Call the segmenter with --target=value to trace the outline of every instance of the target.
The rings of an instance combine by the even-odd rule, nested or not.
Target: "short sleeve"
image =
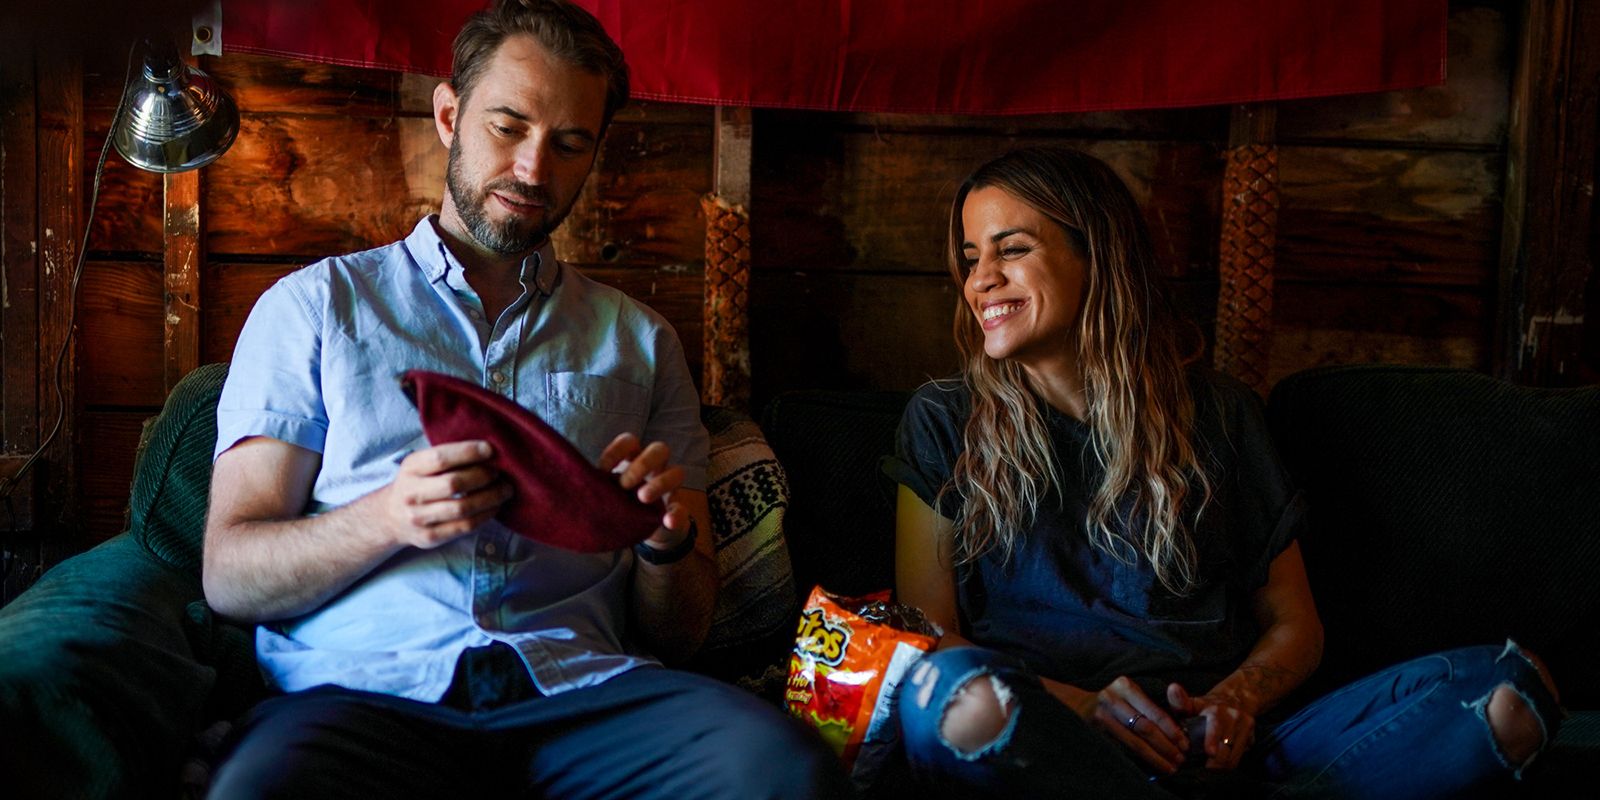
[[[644,436],[645,442],[662,441],[668,445],[675,461],[685,472],[684,488],[705,492],[709,457],[709,436],[701,420],[699,395],[690,373],[682,346],[674,330],[662,321],[656,335],[655,377],[649,418],[646,422]]]
[[[1232,463],[1229,478],[1228,523],[1232,536],[1237,574],[1233,577],[1243,591],[1252,592],[1266,584],[1271,563],[1300,536],[1306,523],[1306,505],[1303,494],[1296,490],[1271,438],[1265,421],[1263,404],[1257,395],[1243,384],[1218,376],[1215,388],[1226,430],[1225,438]]]
[[[956,492],[945,493],[940,499],[941,491],[952,475],[956,459],[961,451],[962,434],[970,405],[965,389],[956,381],[936,381],[924,385],[913,395],[904,412],[897,432],[895,454],[882,460],[881,469],[894,481],[909,488],[922,500],[944,517],[954,520],[960,512],[961,499]]]
[[[214,458],[249,436],[265,436],[320,453],[324,450],[329,423],[321,392],[321,343],[320,306],[310,299],[304,286],[311,271],[303,270],[283,278],[264,293],[253,308],[238,339],[217,409],[218,433]]]

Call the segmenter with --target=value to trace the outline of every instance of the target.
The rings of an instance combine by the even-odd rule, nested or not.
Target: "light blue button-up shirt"
[[[308,514],[342,506],[391,482],[405,454],[428,446],[416,412],[399,389],[398,375],[409,368],[427,369],[474,381],[534,410],[593,460],[619,432],[666,442],[687,473],[685,487],[704,489],[708,442],[681,344],[669,323],[649,308],[557,261],[549,244],[523,262],[521,296],[491,321],[428,217],[401,243],[318,262],[283,278],[260,297],[241,334],[218,408],[218,455],[248,436],[267,436],[322,454]],[[504,641],[519,651],[539,689],[547,695],[596,683],[652,660],[632,646],[625,628],[632,551],[584,555],[532,542],[493,521],[439,549],[403,549],[314,612],[258,627],[256,646],[262,669],[272,683],[288,692],[327,683],[432,702],[444,696],[458,655],[466,648]]]

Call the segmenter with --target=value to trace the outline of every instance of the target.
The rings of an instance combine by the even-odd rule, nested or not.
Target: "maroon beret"
[[[664,509],[658,504],[648,505],[619,485],[617,476],[590,463],[565,437],[528,409],[471,382],[433,372],[412,369],[401,376],[401,387],[418,410],[425,434],[432,445],[477,439],[489,442],[495,451],[488,463],[502,473],[516,491],[495,517],[510,529],[533,540],[579,552],[605,552],[629,547],[649,537],[659,527]]]

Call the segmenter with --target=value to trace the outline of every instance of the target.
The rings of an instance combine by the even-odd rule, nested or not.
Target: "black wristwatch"
[[[660,566],[673,564],[688,556],[693,550],[698,531],[695,521],[691,519],[689,530],[682,540],[671,548],[663,550],[655,548],[644,542],[640,542],[634,545],[634,552],[639,559],[651,564]]]

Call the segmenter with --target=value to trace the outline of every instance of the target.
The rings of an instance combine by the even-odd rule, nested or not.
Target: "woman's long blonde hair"
[[[949,269],[957,285],[964,285],[966,274],[962,212],[967,195],[978,188],[995,187],[1024,202],[1062,227],[1087,263],[1084,294],[1072,341],[1083,378],[1092,453],[1105,475],[1093,493],[1084,531],[1096,547],[1127,563],[1146,558],[1164,587],[1181,595],[1194,585],[1198,557],[1191,530],[1212,491],[1194,441],[1195,405],[1186,380],[1186,361],[1179,347],[1177,325],[1156,266],[1146,224],[1129,190],[1105,163],[1084,153],[1059,146],[1015,150],[979,167],[958,189],[950,216]],[[980,324],[963,300],[956,309],[954,335],[964,360],[963,379],[973,403],[963,434],[964,448],[943,491],[956,491],[963,501],[955,526],[954,552],[958,563],[968,563],[997,547],[1007,560],[1033,522],[1036,509],[1063,480],[1040,402],[1019,363],[987,357]]]

